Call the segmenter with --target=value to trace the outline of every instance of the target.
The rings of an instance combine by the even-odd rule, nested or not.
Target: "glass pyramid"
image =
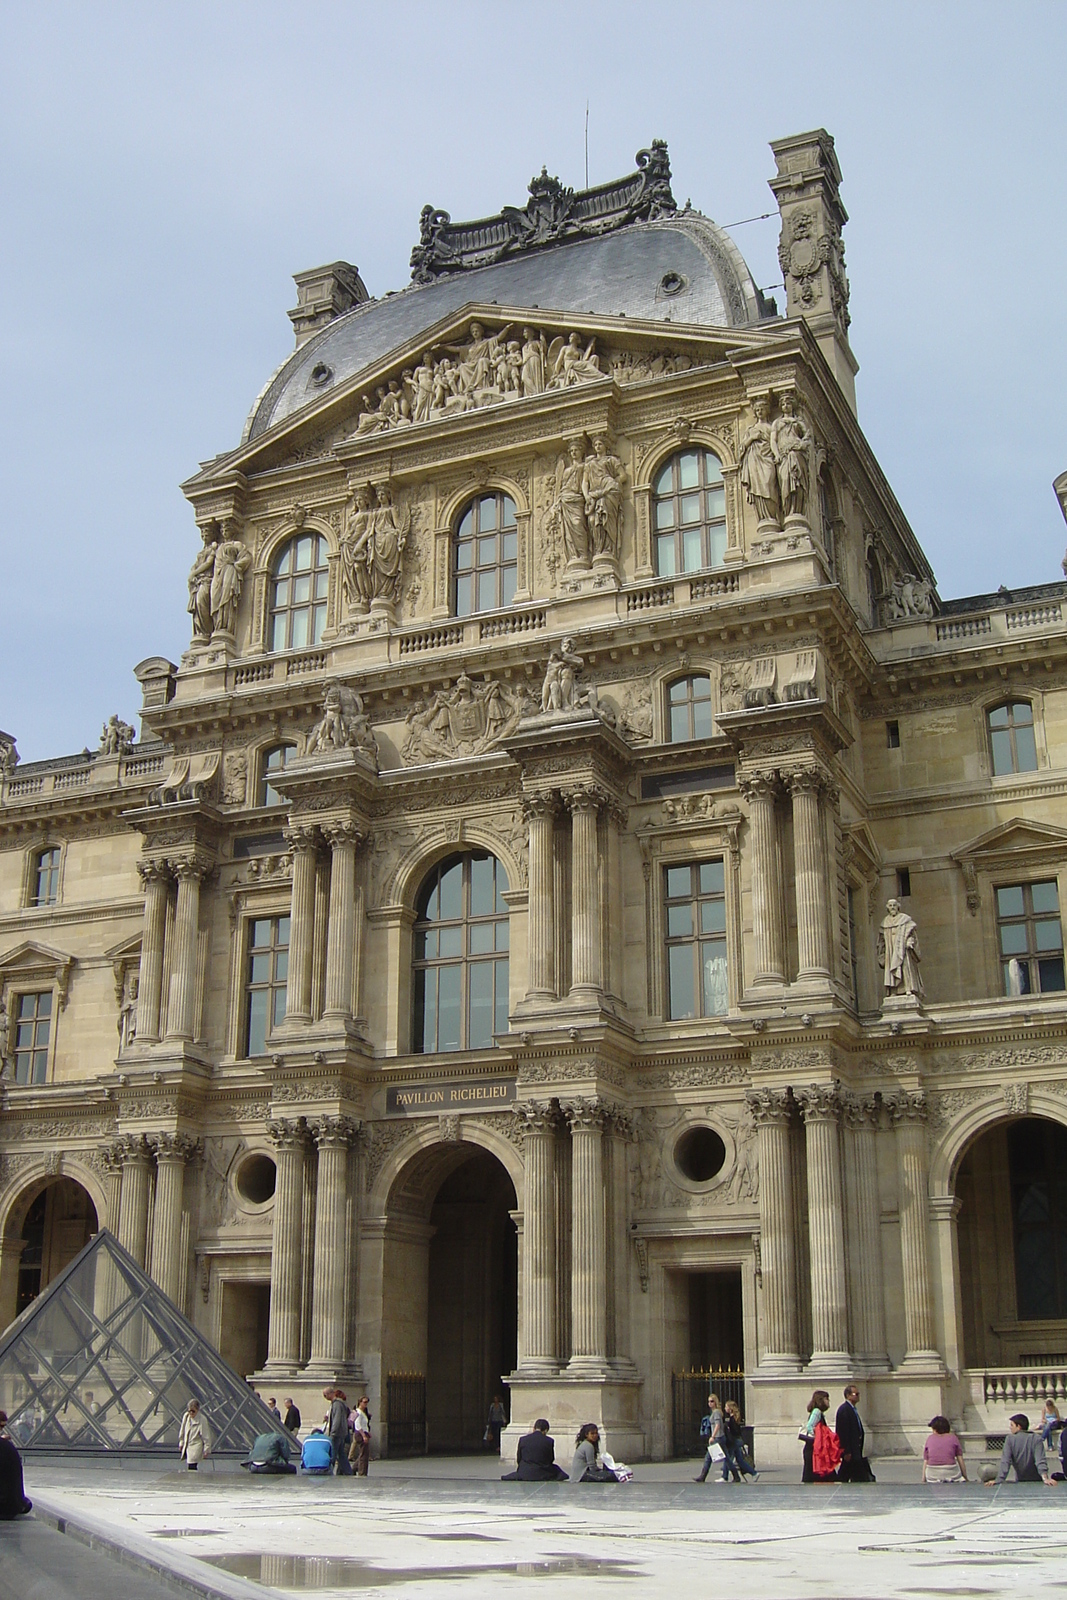
[[[67,1268],[16,1318],[0,1341],[0,1407],[8,1412],[10,1433],[21,1449],[73,1452],[176,1452],[180,1422],[189,1400],[197,1397],[208,1423],[214,1453],[247,1453],[256,1435],[277,1428],[277,1422],[265,1405],[106,1230],[99,1231]]]

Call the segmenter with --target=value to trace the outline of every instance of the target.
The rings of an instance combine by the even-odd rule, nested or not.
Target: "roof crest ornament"
[[[546,168],[528,184],[530,198],[523,209],[505,206],[497,216],[464,223],[453,223],[448,212],[426,205],[420,215],[420,241],[411,253],[412,281],[427,285],[444,276],[489,265],[511,256],[541,249],[564,241],[608,233],[633,222],[648,221],[674,215],[678,209],[671,190],[671,175],[666,141],[654,139],[650,148],[639,151],[635,158],[637,171],[617,181],[576,192],[548,174]]]

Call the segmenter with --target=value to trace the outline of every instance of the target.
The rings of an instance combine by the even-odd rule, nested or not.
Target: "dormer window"
[[[693,572],[723,565],[727,544],[725,493],[721,465],[716,457],[706,450],[690,449],[678,453],[661,467],[653,485],[652,510],[657,572],[661,577]]]

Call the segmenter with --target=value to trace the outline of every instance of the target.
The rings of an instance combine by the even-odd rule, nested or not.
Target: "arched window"
[[[671,743],[711,737],[713,730],[710,677],[698,674],[679,679],[668,686],[668,738]]]
[[[652,507],[657,571],[663,577],[723,565],[727,544],[724,486],[721,465],[716,457],[706,450],[694,448],[677,453],[659,471],[653,487]]]
[[[422,885],[415,907],[413,1048],[417,1053],[487,1048],[508,1027],[509,937],[508,907],[503,897],[509,885],[502,865],[488,853],[449,856],[437,866]]]
[[[263,752],[261,759],[257,803],[261,806],[273,806],[288,804],[274,787],[271,781],[272,776],[282,771],[295,752],[296,746],[292,744],[282,744]]]
[[[305,533],[293,538],[283,548],[274,564],[271,584],[268,638],[270,651],[306,648],[320,643],[326,622],[328,581],[327,547],[325,539],[317,533]]]
[[[517,587],[517,533],[515,504],[509,496],[499,491],[483,495],[469,503],[458,522],[454,546],[454,614],[461,617],[502,608],[511,603]]]
[[[61,853],[59,847],[47,847],[38,853],[34,863],[31,891],[31,904],[35,906],[50,906],[57,902]]]
[[[987,713],[993,773],[997,776],[1038,770],[1032,708],[1030,702],[1015,702],[1002,705]]]

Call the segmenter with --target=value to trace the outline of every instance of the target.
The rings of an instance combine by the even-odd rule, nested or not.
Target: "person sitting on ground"
[[[736,1402],[728,1401],[725,1405],[722,1446],[725,1453],[722,1469],[722,1479],[726,1480],[728,1471],[732,1473],[734,1482],[739,1482],[743,1476],[751,1476],[754,1482],[759,1480],[759,1473],[749,1459],[745,1450],[740,1410]]]
[[[929,1426],[932,1431],[924,1446],[923,1457],[922,1481],[937,1483],[949,1482],[955,1483],[968,1481],[961,1442],[952,1429],[949,1421],[943,1414],[932,1417]]]
[[[517,1467],[515,1471],[502,1475],[502,1481],[568,1481],[568,1474],[554,1461],[554,1441],[549,1434],[549,1423],[547,1419],[540,1418],[535,1421],[533,1431],[521,1437],[517,1447]]]
[[[25,1496],[22,1463],[19,1452],[8,1432],[8,1418],[6,1412],[0,1411],[0,1520],[11,1520],[32,1510],[32,1501]]]
[[[576,1437],[576,1446],[572,1462],[571,1477],[574,1482],[618,1482],[615,1472],[601,1463],[598,1426],[594,1423],[586,1423],[580,1428]]]
[[[315,1428],[303,1442],[301,1453],[301,1467],[303,1472],[324,1475],[330,1472],[333,1459],[333,1449],[329,1436],[321,1429]]]
[[[253,1474],[272,1475],[295,1475],[296,1467],[290,1461],[290,1441],[284,1432],[276,1430],[256,1436],[249,1458],[239,1464]]]
[[[293,1434],[298,1434],[301,1427],[301,1414],[291,1398],[286,1398],[284,1402],[286,1408],[283,1425],[286,1430]]]
[[[990,1486],[999,1485],[1006,1481],[1010,1467],[1014,1467],[1017,1482],[1043,1482],[1051,1487],[1052,1479],[1048,1469],[1044,1446],[1039,1435],[1029,1433],[1029,1417],[1019,1412],[1009,1419],[1010,1430],[1003,1447],[999,1469],[995,1479],[990,1480]]]
[[[1042,1442],[1046,1447],[1051,1443],[1053,1432],[1063,1426],[1062,1420],[1057,1405],[1051,1398],[1046,1398],[1042,1412],[1040,1434]]]
[[[713,1454],[714,1448],[723,1449],[724,1418],[719,1397],[714,1392],[708,1395],[708,1411],[701,1424],[701,1436],[706,1440],[706,1451],[701,1471],[694,1481],[704,1482],[713,1463],[718,1457]]]

